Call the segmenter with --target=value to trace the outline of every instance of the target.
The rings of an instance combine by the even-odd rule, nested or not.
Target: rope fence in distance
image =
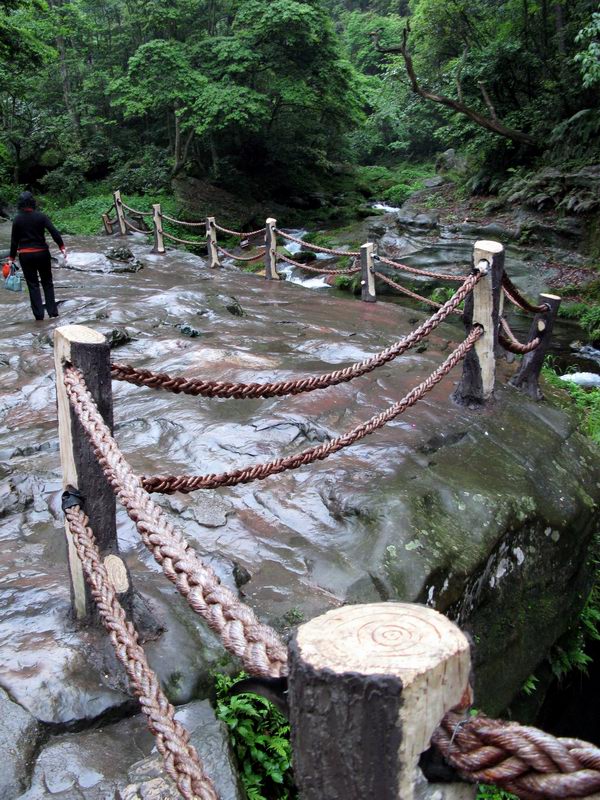
[[[278,259],[294,267],[307,270],[311,272],[335,276],[338,275],[351,275],[359,273],[361,271],[360,267],[353,267],[345,269],[331,269],[319,268],[296,261],[282,254],[278,254]]]
[[[265,233],[266,228],[262,228],[257,230],[246,232],[242,232],[229,229],[221,226],[215,223],[215,228],[219,231],[229,235],[235,236],[242,239],[245,239],[260,235]]]
[[[357,257],[360,255],[359,251],[346,251],[338,249],[324,247],[312,244],[283,231],[280,229],[276,228],[275,233],[284,239],[298,244],[305,248],[313,251],[336,256],[352,256]]]
[[[71,535],[102,622],[108,633],[118,658],[125,669],[134,692],[139,700],[142,712],[146,715],[149,727],[156,739],[157,748],[163,757],[166,770],[176,783],[180,793],[185,800],[219,800],[211,779],[206,774],[196,751],[190,742],[187,731],[176,721],[174,709],[163,692],[157,677],[149,665],[134,626],[127,619],[100,555],[87,516],[78,505],[64,510]]]
[[[167,239],[178,243],[190,245],[195,246],[201,246],[205,245],[204,239],[192,240],[182,239],[175,236],[163,230],[163,236]]]
[[[458,282],[464,281],[466,276],[440,273],[427,270],[414,268],[402,263],[394,261],[385,257],[375,254],[374,253],[373,259],[394,269],[421,276],[434,278],[440,280],[444,280]]]
[[[161,215],[163,219],[168,221],[174,224],[191,227],[197,227],[206,228],[206,221],[201,221],[195,222],[180,220],[172,217],[168,215],[161,211]]]
[[[188,493],[201,489],[215,488],[221,486],[230,486],[264,479],[272,475],[310,464],[318,460],[323,460],[342,449],[352,445],[382,427],[414,405],[453,369],[473,347],[475,343],[483,334],[483,328],[475,325],[466,338],[451,354],[428,378],[413,389],[403,398],[384,411],[357,426],[349,432],[326,443],[290,456],[228,472],[199,476],[187,475],[142,477],[142,485],[146,491],[170,494],[177,492]]]
[[[253,262],[258,261],[264,257],[266,250],[264,247],[258,254],[252,256],[242,256],[236,255],[227,250],[221,246],[217,245],[218,252],[231,259],[242,262]]]
[[[152,216],[153,211],[144,211],[138,210],[129,206],[122,201],[121,202],[122,207],[134,215],[139,217]]]
[[[71,407],[82,425],[109,484],[133,521],[144,543],[162,568],[166,576],[186,599],[193,610],[207,621],[209,626],[221,639],[227,651],[241,659],[245,669],[251,674],[267,677],[282,677],[287,671],[287,651],[274,630],[259,622],[253,611],[239,600],[232,591],[221,585],[219,578],[187,543],[183,535],[167,518],[161,508],[152,501],[118,447],[96,406],[80,371],[71,366],[64,369],[64,382]]]
[[[132,224],[129,220],[125,219],[125,224],[127,228],[134,231],[135,232],[140,233],[145,235],[149,235],[150,231],[142,229],[139,228]]]
[[[213,381],[193,378],[173,377],[166,373],[159,373],[148,370],[135,368],[130,365],[115,363],[111,364],[111,375],[113,379],[129,382],[141,386],[197,396],[220,398],[249,399],[279,397],[304,393],[344,383],[366,374],[395,359],[429,335],[452,313],[483,277],[479,271],[469,276],[464,283],[457,291],[440,309],[413,331],[383,350],[367,359],[340,370],[313,376],[263,384]]]

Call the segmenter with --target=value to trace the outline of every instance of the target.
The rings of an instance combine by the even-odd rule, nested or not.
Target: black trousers
[[[23,253],[19,255],[20,265],[28,287],[32,312],[37,320],[44,319],[44,309],[40,289],[40,280],[44,294],[46,310],[50,317],[59,316],[55,298],[52,276],[50,255],[49,251],[35,253]]]

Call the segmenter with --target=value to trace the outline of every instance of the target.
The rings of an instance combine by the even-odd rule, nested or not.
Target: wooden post
[[[540,343],[536,349],[524,355],[518,372],[510,381],[511,385],[521,389],[534,399],[539,401],[544,397],[539,386],[539,377],[545,356],[549,347],[551,335],[562,297],[541,293],[537,302],[541,305],[545,303],[549,307],[547,311],[535,315],[529,332],[528,341],[532,341],[535,337],[540,337]]]
[[[459,705],[469,694],[470,653],[468,640],[455,625],[439,613],[424,606],[400,603],[378,603],[366,605],[351,605],[330,611],[299,628],[290,644],[289,700],[295,775],[302,800],[358,800],[366,797],[381,800],[413,800],[419,757],[429,746],[430,739],[446,712]]]
[[[375,279],[372,271],[374,267],[374,258],[373,260],[374,247],[374,243],[366,243],[361,246],[360,251],[361,275],[361,300],[367,302],[376,302]]]
[[[162,212],[160,204],[153,204],[153,219],[154,243],[153,252],[157,254],[163,254],[166,252],[164,244],[162,221]]]
[[[123,235],[127,235],[128,231],[125,222],[125,216],[123,207],[122,203],[121,194],[119,190],[114,192],[114,200],[120,234]]]
[[[100,552],[121,602],[127,611],[131,612],[132,592],[128,571],[120,556],[116,531],[115,496],[106,479],[83,429],[70,406],[63,380],[64,364],[71,364],[80,370],[104,420],[112,431],[113,421],[109,346],[104,336],[89,328],[78,325],[59,326],[54,333],[54,346],[60,451],[63,476],[63,488],[74,487],[84,496],[84,509],[89,518]],[[89,621],[96,618],[95,605],[85,583],[81,565],[66,525],[67,546],[73,609],[77,619]]]
[[[453,395],[453,399],[460,405],[473,406],[481,405],[492,399],[495,379],[495,361],[498,344],[499,311],[504,263],[504,248],[500,243],[492,241],[477,241],[474,247],[474,267],[485,274],[465,302],[464,319],[467,332],[476,322],[483,326],[484,334],[464,359],[461,380]]]
[[[280,280],[280,276],[277,269],[277,238],[275,230],[276,226],[276,219],[272,218],[266,219],[265,242],[265,253],[264,257],[265,269],[265,278],[269,280]]]
[[[110,220],[109,214],[103,212],[102,219],[106,235],[113,235],[113,228],[112,224]]]
[[[209,268],[216,268],[221,267],[217,245],[217,234],[215,218],[213,217],[206,217],[206,233],[208,249],[209,263]]]

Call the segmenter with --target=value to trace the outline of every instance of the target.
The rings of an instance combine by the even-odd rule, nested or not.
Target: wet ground
[[[582,578],[589,494],[594,494],[594,458],[574,433],[574,424],[553,407],[535,404],[503,385],[514,367],[500,364],[498,403],[481,414],[458,408],[449,401],[458,369],[414,408],[381,431],[325,461],[254,484],[161,499],[193,543],[231,587],[237,582],[248,603],[280,629],[341,603],[396,598],[425,600],[444,610],[457,601],[511,526],[516,530],[530,519],[548,530],[541,547],[504,552],[496,583],[531,559],[531,579],[574,594],[563,602],[565,613],[519,661],[516,675],[506,676],[503,698],[530,672],[536,655],[569,619]],[[391,303],[364,304],[326,288],[316,291],[288,282],[271,282],[233,268],[209,271],[201,258],[173,249],[164,256],[152,255],[143,235],[125,240],[145,267],[135,274],[116,272],[104,253],[120,239],[67,237],[68,265],[53,271],[61,318],[36,324],[25,295],[0,291],[0,643],[0,687],[42,722],[64,725],[88,721],[108,711],[127,714],[128,699],[104,638],[78,629],[69,619],[69,596],[60,494],[61,484],[52,360],[52,332],[57,325],[76,323],[90,326],[115,340],[114,360],[180,375],[249,382],[330,371],[366,357],[397,340],[429,315]],[[115,436],[126,455],[139,473],[217,472],[296,452],[346,431],[392,404],[432,372],[464,335],[459,322],[438,327],[425,346],[350,384],[291,398],[246,401],[195,399],[114,382]],[[207,693],[208,671],[224,655],[214,637],[199,624],[144,550],[130,521],[118,512],[119,538],[133,578],[168,632],[147,646],[151,661],[176,703]],[[553,568],[546,577],[532,563],[542,555]],[[563,568],[561,550],[567,529],[574,538],[564,554],[570,566]],[[8,226],[0,227],[0,250],[8,238]],[[563,569],[564,587],[554,576]],[[526,625],[540,626],[534,614]]]

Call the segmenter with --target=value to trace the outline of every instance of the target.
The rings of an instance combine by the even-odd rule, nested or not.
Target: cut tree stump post
[[[110,217],[108,213],[102,213],[102,219],[106,235],[113,235],[113,226],[111,222]]]
[[[273,217],[266,220],[265,239],[265,253],[264,257],[265,269],[265,278],[269,280],[279,280],[280,276],[277,269],[277,238],[275,230],[277,222]]]
[[[464,704],[469,695],[470,654],[468,641],[459,628],[438,612],[424,606],[400,603],[378,603],[365,605],[351,605],[330,611],[299,627],[290,644],[289,700],[295,775],[302,800],[414,800],[416,782],[423,782],[418,766],[420,755],[429,748],[430,738],[447,711]],[[472,797],[474,792],[445,794],[442,784],[435,784],[438,798]]]
[[[499,320],[500,300],[504,267],[504,248],[500,243],[492,241],[477,241],[474,246],[474,268],[483,272],[484,276],[465,300],[464,317],[465,326],[468,332],[475,323],[483,326],[484,334],[467,354],[464,360],[461,380],[453,395],[453,399],[460,405],[473,406],[480,406],[492,399],[494,390]]]
[[[361,246],[360,251],[361,277],[361,300],[365,302],[376,302],[375,278],[373,274],[374,262],[373,256],[374,254],[374,243],[366,243]]]
[[[208,248],[209,264],[209,268],[217,268],[221,267],[217,245],[217,234],[215,218],[213,217],[206,217],[206,235]]]
[[[531,352],[524,355],[518,372],[510,381],[511,385],[520,389],[536,400],[542,400],[544,396],[539,386],[539,377],[550,342],[550,338],[561,301],[561,297],[543,293],[539,295],[538,305],[544,304],[548,305],[548,310],[535,315],[528,336],[528,343],[539,336],[540,342],[537,348]]]
[[[118,190],[114,192],[114,201],[120,235],[127,235],[128,233],[127,227],[125,221],[125,216],[120,191]]]
[[[157,254],[165,254],[166,250],[165,250],[163,233],[162,218],[162,210],[160,204],[153,204],[153,219],[154,243],[153,252]]]
[[[102,558],[121,602],[127,612],[131,613],[132,591],[128,570],[119,553],[116,529],[115,496],[107,481],[81,425],[70,406],[63,380],[64,366],[68,364],[80,370],[104,420],[112,432],[113,418],[109,344],[103,335],[89,328],[77,324],[58,327],[54,333],[54,346],[60,453],[63,477],[63,488],[72,487],[78,490],[84,497],[83,509],[89,518]],[[82,568],[67,525],[66,531],[73,611],[77,619],[88,622],[97,620],[95,604],[85,583]]]

